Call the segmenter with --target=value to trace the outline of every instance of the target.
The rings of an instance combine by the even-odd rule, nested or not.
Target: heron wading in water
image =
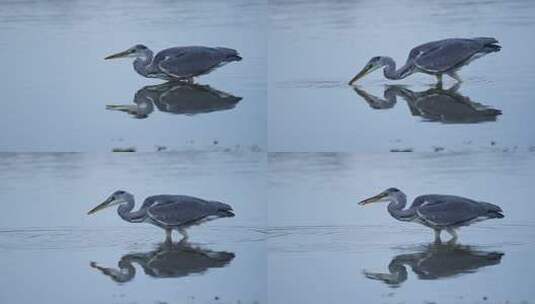
[[[148,223],[159,227],[166,230],[166,243],[172,243],[172,230],[178,230],[182,235],[184,240],[188,239],[187,228],[220,218],[230,217],[234,217],[233,209],[230,205],[216,201],[209,201],[194,197],[182,195],[155,195],[146,198],[139,210],[133,211],[135,203],[134,196],[126,191],[118,190],[109,196],[105,201],[89,211],[88,214],[92,214],[96,212],[112,206],[118,205],[117,211],[119,216],[125,221],[133,223]]]
[[[440,234],[442,230],[446,230],[453,237],[450,241],[455,242],[457,239],[456,229],[473,224],[485,220],[504,217],[502,209],[498,206],[490,203],[478,201],[458,196],[433,194],[418,196],[409,208],[405,209],[407,201],[406,195],[401,191],[395,188],[390,188],[377,195],[359,202],[360,205],[365,205],[377,202],[389,202],[387,209],[391,216],[400,221],[419,223],[434,230],[435,234],[435,242],[441,243]]]
[[[418,72],[437,76],[438,83],[442,83],[442,76],[445,74],[453,78],[459,82],[463,82],[457,73],[460,69],[475,60],[490,53],[496,52],[500,51],[501,47],[495,38],[485,37],[478,37],[469,39],[455,38],[440,40],[426,43],[413,48],[410,52],[406,62],[401,68],[396,69],[396,63],[391,57],[383,56],[378,56],[371,58],[365,66],[349,83],[350,86],[366,75],[380,68],[385,67],[383,71],[386,79],[397,80],[403,79],[412,74]]]
[[[193,78],[202,75],[207,74],[216,69],[230,62],[239,61],[242,59],[236,50],[222,47],[216,47],[192,46],[167,48],[159,52],[154,57],[152,51],[142,44],[138,44],[124,51],[109,56],[105,58],[106,60],[120,58],[135,58],[133,65],[135,71],[142,76],[150,78],[158,78],[170,81],[182,81],[193,82]]]

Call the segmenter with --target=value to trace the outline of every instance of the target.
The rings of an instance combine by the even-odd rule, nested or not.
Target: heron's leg
[[[187,240],[189,236],[188,235],[186,230],[184,229],[179,229],[179,231],[182,236],[183,237],[181,241],[183,241]]]
[[[458,74],[454,71],[450,72],[449,71],[448,75],[453,78],[459,83],[462,83],[463,81]]]
[[[173,243],[172,242],[172,229],[166,229],[166,240],[165,242],[169,244]]]
[[[441,242],[440,233],[441,235],[441,230],[439,229],[434,229],[434,237],[435,235],[434,241],[436,244],[440,244]]]
[[[458,239],[458,235],[454,229],[452,228],[447,228],[447,231],[452,237],[449,242],[453,242],[453,243]]]
[[[436,75],[437,79],[437,84],[441,86],[442,84],[442,74],[438,74]]]

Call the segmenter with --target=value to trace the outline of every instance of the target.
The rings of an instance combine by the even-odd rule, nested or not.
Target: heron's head
[[[124,203],[128,202],[133,199],[133,195],[127,192],[122,190],[118,190],[113,193],[103,202],[92,209],[86,213],[89,215],[97,212],[106,208]]]
[[[368,74],[384,66],[385,65],[384,61],[384,57],[380,56],[375,56],[377,57],[372,57],[364,67],[357,75],[353,77],[349,83],[349,85],[353,85],[356,81]]]
[[[132,57],[136,58],[139,57],[146,56],[148,49],[147,47],[141,44],[138,44],[124,51],[110,55],[104,58],[105,60],[121,58],[125,58]]]
[[[235,216],[233,208],[230,205],[220,202],[213,201],[212,203],[215,207],[217,210],[217,212],[218,216],[223,217],[233,217]]]
[[[389,188],[384,191],[372,197],[366,199],[359,202],[359,205],[365,205],[377,202],[383,202],[390,201],[390,199],[396,197],[402,193],[399,189],[395,188]]]

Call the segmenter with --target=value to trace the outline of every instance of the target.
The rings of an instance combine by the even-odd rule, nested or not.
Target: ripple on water
[[[125,247],[129,249],[142,248],[159,244],[164,240],[164,233],[158,229],[147,227],[107,227],[87,229],[75,227],[67,227],[45,228],[34,227],[21,229],[0,229],[0,250],[36,250],[59,249],[77,249],[111,247]],[[258,227],[233,226],[227,227],[215,227],[204,227],[200,228],[190,236],[192,242],[199,240],[200,244],[209,245],[223,241],[227,243],[263,242],[267,237],[263,229]],[[176,241],[177,236],[174,235]]]

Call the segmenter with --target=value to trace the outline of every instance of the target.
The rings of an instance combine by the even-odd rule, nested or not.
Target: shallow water
[[[0,154],[0,199],[3,211],[0,216],[0,266],[2,269],[0,303],[192,303],[267,303],[265,286],[267,266],[265,241],[266,235],[265,155],[258,153],[185,153],[157,153],[120,155],[112,154]],[[236,217],[212,222],[190,229],[190,244],[177,245],[171,248],[162,245],[165,235],[161,229],[144,224],[137,225],[124,222],[118,217],[115,210],[109,210],[90,216],[85,213],[117,189],[130,190],[136,196],[138,205],[148,195],[163,193],[187,194],[209,199],[217,199],[231,204],[236,212]],[[129,266],[136,268],[133,275]]]
[[[31,0],[0,2],[0,57],[4,59],[0,82],[3,94],[0,142],[0,303],[182,303],[187,304],[328,303],[532,303],[535,244],[535,211],[530,199],[535,169],[534,105],[531,90],[535,79],[534,44],[530,38],[535,30],[535,1],[342,0],[198,1],[98,1]],[[503,207],[506,218],[484,222],[462,230],[457,244],[433,244],[430,229],[393,220],[382,206],[359,207],[356,202],[394,185],[412,197],[426,193],[456,194],[495,203]],[[189,241],[165,246],[161,229],[122,222],[114,210],[87,217],[86,212],[118,188],[134,192],[138,202],[155,193],[179,193],[229,202],[238,216],[191,228]],[[433,77],[417,74],[399,82],[386,81],[378,71],[351,87],[347,83],[373,55],[387,55],[403,63],[410,49],[421,43],[446,37],[495,36],[504,49],[471,64],[459,73],[465,82],[456,86],[450,78],[438,88]],[[229,46],[238,50],[244,59],[199,78],[195,85],[167,84],[134,73],[131,60],[103,61],[104,57],[140,42],[156,51],[175,45]],[[136,150],[143,153],[111,155],[111,150]],[[93,153],[47,153],[60,151],[88,151]]]
[[[213,150],[234,149],[266,149],[266,37],[267,10],[265,1],[179,1],[76,1],[47,0],[43,1],[1,1],[0,6],[0,57],[4,59],[1,80],[3,118],[0,122],[0,128],[9,131],[0,134],[0,151],[109,151],[117,147],[134,147],[143,151],[154,151],[157,145],[179,150]],[[123,104],[134,106],[135,94],[141,89],[164,81],[144,78],[136,74],[129,59],[104,61],[105,56],[125,49],[141,42],[156,52],[167,47],[189,45],[226,46],[239,50],[245,60],[229,64],[208,75],[197,79],[199,83],[240,98],[233,108],[224,107],[225,102],[211,100],[210,105],[200,105],[213,111],[188,110],[189,115],[168,111],[156,110],[144,119],[133,119],[127,115],[106,109],[106,105]],[[183,107],[193,106],[176,97],[170,103]],[[202,99],[202,93],[193,91],[187,98],[191,100]]]
[[[535,174],[535,156],[528,153],[462,153],[452,154],[430,153],[400,154],[274,153],[269,156],[269,213],[270,238],[268,242],[268,290],[270,303],[496,303],[531,303],[534,297],[531,274],[535,270],[531,258],[535,252],[535,227],[534,206],[529,199]],[[356,203],[389,187],[397,187],[407,193],[409,202],[418,195],[427,193],[454,194],[496,203],[504,209],[505,219],[491,220],[461,229],[457,245],[433,245],[433,232],[427,228],[413,223],[400,223],[389,216],[384,205],[362,207]],[[443,233],[443,241],[448,239],[447,233]]]
[[[529,38],[535,29],[535,21],[531,17],[535,12],[535,3],[531,1],[387,1],[270,1],[269,65],[269,151],[309,152],[388,151],[392,149],[412,149],[418,151],[432,151],[436,147],[454,151],[485,151],[497,146],[503,149],[512,149],[516,146],[525,151],[535,144],[531,114],[535,110],[531,85],[535,80],[535,63],[532,59],[535,45]],[[380,55],[391,56],[399,64],[404,63],[411,48],[425,42],[451,37],[473,37],[494,35],[504,48],[498,53],[491,54],[474,62],[460,72],[464,82],[457,92],[466,99],[501,111],[502,115],[483,118],[470,107],[470,102],[461,103],[452,117],[451,109],[439,107],[445,103],[429,102],[411,103],[399,97],[396,104],[374,104],[367,101],[346,83],[366,64],[371,57]],[[389,81],[384,79],[382,72],[376,71],[357,83],[360,90],[382,98],[389,84],[402,85],[411,92],[422,93],[432,88],[437,79],[426,75],[413,75],[401,81]],[[448,90],[455,81],[448,79],[443,88]],[[450,99],[449,106],[456,105]]]

